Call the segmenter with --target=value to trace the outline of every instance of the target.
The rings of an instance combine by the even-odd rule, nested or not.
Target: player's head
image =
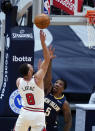
[[[33,66],[31,64],[25,63],[21,65],[19,69],[20,73],[22,76],[22,77],[29,76],[27,77],[32,77],[33,73]]]
[[[64,90],[65,89],[67,88],[67,84],[66,80],[62,79],[57,79],[59,80],[56,80],[54,84],[53,91],[55,93],[62,93]]]

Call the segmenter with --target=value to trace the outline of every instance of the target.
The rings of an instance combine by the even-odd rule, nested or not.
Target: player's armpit
[[[34,74],[36,75],[34,75],[37,80],[37,85],[38,85],[42,82],[44,78],[48,67],[48,63],[44,60],[41,65],[39,70]]]
[[[35,81],[38,87],[39,86],[40,88],[40,84],[41,86],[43,82],[44,70],[42,69],[38,70],[34,75]]]

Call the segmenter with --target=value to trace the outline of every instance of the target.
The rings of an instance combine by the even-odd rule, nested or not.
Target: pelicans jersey
[[[48,94],[45,98],[45,107],[44,105],[45,110],[46,122],[46,127],[47,131],[53,130],[51,131],[57,131],[57,118],[58,114],[62,109],[62,107],[66,99],[64,95],[60,98],[55,98],[52,94]]]
[[[45,121],[44,104],[44,90],[38,87],[35,82],[34,77],[29,81],[25,81],[22,77],[20,80],[18,90],[21,96],[22,100],[22,106],[23,106],[20,112],[20,114],[17,120],[16,124],[15,131],[27,131],[30,126],[31,126],[31,130],[34,131],[42,131],[46,129],[44,129],[45,125]]]

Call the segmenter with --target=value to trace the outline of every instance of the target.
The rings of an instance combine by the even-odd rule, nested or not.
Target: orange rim
[[[95,10],[88,10],[86,16],[87,17],[91,16],[95,17]]]
[[[84,16],[89,19],[89,22],[88,20],[89,24],[95,24],[95,10],[88,10],[86,15]]]

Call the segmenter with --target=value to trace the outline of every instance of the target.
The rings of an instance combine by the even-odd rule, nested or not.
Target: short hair
[[[27,63],[25,63],[21,65],[20,64],[19,71],[22,77],[26,76],[28,74],[29,68]]]
[[[64,89],[68,88],[67,87],[67,81],[65,79],[61,78],[60,78],[55,81],[60,80],[64,82]]]

